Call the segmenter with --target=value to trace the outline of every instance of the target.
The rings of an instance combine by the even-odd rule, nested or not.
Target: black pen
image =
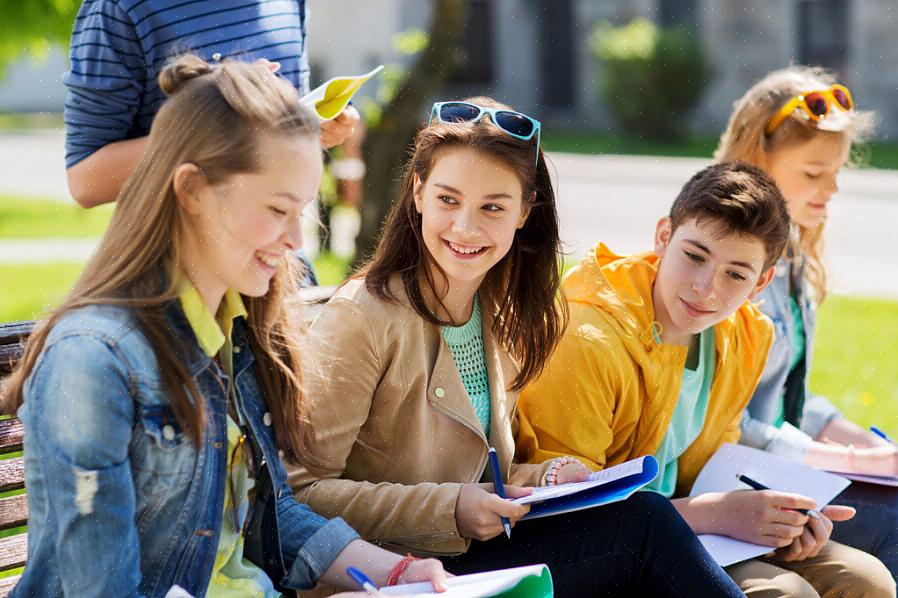
[[[742,474],[736,474],[737,479],[741,482],[749,486],[755,490],[768,490],[770,488]],[[793,509],[800,513],[819,520],[819,514],[813,509]]]

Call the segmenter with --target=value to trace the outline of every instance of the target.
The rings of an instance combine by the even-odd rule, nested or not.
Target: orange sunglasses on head
[[[853,109],[854,103],[850,91],[844,85],[834,84],[827,89],[811,91],[794,97],[781,108],[769,121],[765,129],[767,135],[771,134],[800,106],[811,121],[818,122],[826,117],[829,112],[831,106],[836,106],[845,112]]]

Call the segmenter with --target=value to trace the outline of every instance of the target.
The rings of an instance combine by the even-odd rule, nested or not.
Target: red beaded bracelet
[[[414,556],[410,553],[409,553],[395,564],[388,574],[386,582],[386,586],[395,586],[399,582],[399,578],[404,574],[412,562],[419,560],[419,558]]]

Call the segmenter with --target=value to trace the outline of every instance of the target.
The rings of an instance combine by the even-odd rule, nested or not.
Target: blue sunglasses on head
[[[505,109],[493,109],[462,101],[452,101],[448,102],[438,102],[433,105],[430,118],[430,124],[435,118],[440,122],[449,124],[466,122],[475,123],[479,122],[485,114],[489,115],[492,123],[506,133],[515,138],[527,141],[536,136],[537,142],[537,161],[538,161],[540,141],[541,125],[539,121],[519,112]]]

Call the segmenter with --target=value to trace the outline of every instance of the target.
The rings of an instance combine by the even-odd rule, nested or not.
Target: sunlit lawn
[[[811,380],[813,390],[830,398],[853,419],[864,426],[876,424],[898,438],[898,369],[893,365],[898,342],[898,302],[883,300],[832,296],[821,307]],[[79,263],[51,263],[47,264],[0,265],[0,323],[39,317],[58,303],[77,277],[81,267]],[[111,211],[84,210],[71,205],[0,197],[0,238],[89,237],[101,234]],[[322,285],[338,284],[345,275],[346,261],[326,254],[314,261]]]
[[[26,199],[0,194],[0,239],[19,238],[74,238],[97,237],[103,233],[112,214],[112,206],[104,206],[86,210],[73,203],[44,200]]]
[[[618,154],[710,158],[719,142],[716,137],[699,136],[680,139],[645,139],[607,133],[564,131],[545,132],[542,142],[545,150],[551,151],[592,154]],[[861,163],[875,168],[898,169],[898,144],[893,141],[874,141],[857,149],[857,157]]]

